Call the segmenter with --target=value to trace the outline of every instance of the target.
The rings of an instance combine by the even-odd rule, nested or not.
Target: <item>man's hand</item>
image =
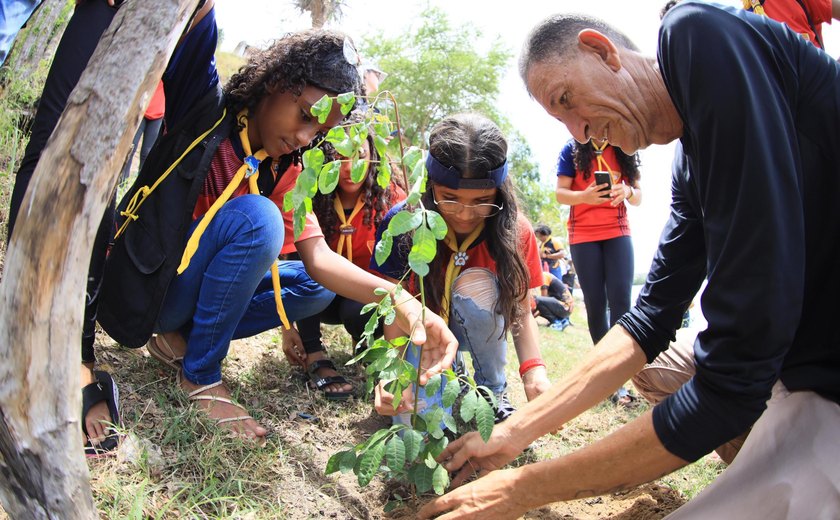
[[[436,518],[445,520],[460,519],[476,519],[487,520],[516,519],[533,507],[520,502],[528,493],[511,493],[515,488],[519,470],[515,469],[492,471],[485,477],[450,492],[425,505],[418,513],[418,518],[425,519]]]
[[[425,323],[420,321],[422,308],[421,303],[411,296],[409,300],[402,300],[396,304],[397,318],[397,325],[409,336],[412,343],[423,347],[419,368],[421,372],[420,379],[420,386],[425,385],[429,378],[451,367],[457,353],[458,343],[454,335],[441,317],[427,309],[425,311]]]
[[[288,330],[281,328],[282,336],[282,349],[290,365],[303,367],[305,370],[306,354],[298,331],[293,325],[292,328]]]
[[[451,473],[458,471],[452,481],[452,486],[457,487],[474,474],[482,477],[491,471],[496,470],[515,459],[523,450],[527,446],[517,446],[503,423],[495,427],[489,439],[486,444],[477,432],[470,432],[450,443],[436,459]]]

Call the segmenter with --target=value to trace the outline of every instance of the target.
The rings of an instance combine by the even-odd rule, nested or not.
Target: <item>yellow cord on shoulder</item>
[[[743,8],[746,10],[751,10],[756,14],[766,16],[766,14],[764,10],[760,0],[742,0]]]
[[[247,109],[243,109],[237,116],[237,120],[243,125],[239,133],[240,140],[246,155],[244,163],[238,170],[230,182],[204,215],[189,239],[177,271],[179,275],[186,270],[192,257],[198,249],[200,238],[217,212],[230,198],[240,185],[243,179],[248,179],[251,194],[260,194],[256,183],[259,173],[259,165],[268,155],[264,148],[252,154],[247,132],[248,126]],[[272,263],[271,272],[277,310],[284,328],[288,331],[291,327],[282,302],[277,261]]]
[[[444,239],[444,243],[449,247],[453,254],[450,257],[445,276],[444,285],[444,294],[441,303],[441,316],[448,324],[450,311],[451,301],[452,285],[460,273],[461,269],[466,262],[465,253],[478,237],[484,228],[484,221],[482,221],[470,235],[459,245],[452,229],[448,230],[447,235]],[[459,256],[465,259],[460,261]]]
[[[130,222],[136,221],[139,218],[137,214],[142,204],[148,197],[168,176],[180,163],[188,153],[189,153],[208,135],[219,126],[226,116],[226,109],[223,109],[222,115],[214,124],[211,128],[197,137],[185,150],[172,165],[170,165],[151,187],[147,186],[142,186],[134,195],[127,205],[126,209],[120,213],[126,219],[115,234],[115,238],[119,237],[125,230]]]
[[[342,204],[338,195],[334,196],[334,209],[341,222],[339,229],[340,235],[338,240],[336,252],[340,255],[345,256],[351,263],[353,260],[353,253],[352,232],[354,229],[350,223],[365,206],[363,198],[360,194],[349,217],[345,217],[344,209]],[[351,231],[351,233],[345,234],[346,231]]]

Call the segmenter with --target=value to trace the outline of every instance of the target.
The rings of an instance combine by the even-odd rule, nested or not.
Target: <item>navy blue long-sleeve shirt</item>
[[[653,410],[655,433],[669,451],[690,462],[747,430],[764,410],[773,385],[780,378],[790,391],[809,390],[840,403],[840,329],[834,324],[840,314],[840,122],[840,67],[833,59],[775,21],[738,10],[690,3],[678,5],[665,17],[660,31],[658,61],[669,93],[685,126],[673,172],[671,213],[646,283],[634,308],[618,321],[641,345],[649,361],[668,346],[688,304],[705,277],[709,278],[701,303],[709,326],[695,341],[696,376]]]

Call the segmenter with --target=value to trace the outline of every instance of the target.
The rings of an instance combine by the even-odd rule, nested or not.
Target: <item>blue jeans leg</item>
[[[301,261],[278,261],[281,290],[281,296],[289,321],[294,322],[321,313],[333,300],[336,295],[311,279]],[[280,326],[281,322],[277,312],[270,272],[268,270],[260,281],[252,297],[244,316],[236,328],[233,338],[237,339],[251,336]]]
[[[283,243],[284,227],[280,211],[272,201],[259,195],[243,195],[227,202],[210,222],[201,239],[188,268],[171,282],[158,321],[158,330],[164,332],[178,330],[186,332],[187,350],[183,363],[183,371],[186,378],[195,384],[210,384],[221,380],[221,362],[226,357],[235,329],[245,313],[256,289],[272,262],[276,260]],[[193,224],[194,231],[198,221]]]
[[[504,328],[504,319],[501,315],[481,307],[471,298],[455,293],[452,298],[452,309],[450,315],[449,327],[459,342],[459,351],[471,353],[475,380],[477,384],[488,387],[494,394],[499,395],[507,388],[505,371],[507,347],[507,341],[502,332]]]

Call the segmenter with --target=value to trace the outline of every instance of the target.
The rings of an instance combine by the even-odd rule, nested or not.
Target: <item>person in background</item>
[[[337,159],[341,161],[338,186],[334,192],[325,195],[319,192],[313,199],[313,209],[330,248],[364,270],[377,274],[370,269],[376,230],[385,215],[392,207],[406,198],[405,191],[392,181],[386,190],[377,183],[378,164],[381,159],[375,147],[373,130],[369,129],[368,137],[363,143],[359,158],[366,160],[366,172],[361,182],[354,182],[351,177],[351,159],[340,155],[327,143],[323,144],[328,160]],[[297,360],[309,375],[311,381],[328,399],[341,400],[352,396],[353,387],[346,378],[338,374],[335,366],[327,356],[321,337],[321,323],[342,324],[350,335],[355,346],[359,342],[371,313],[361,314],[363,303],[337,295],[329,306],[320,313],[297,321],[297,329],[283,330],[283,343],[294,342],[306,353],[305,358]],[[363,121],[363,113],[353,112],[347,123],[353,124]]]
[[[573,298],[568,288],[562,281],[552,274],[548,272],[543,272],[543,284],[541,288],[541,294],[535,297],[535,302],[534,315],[543,317],[549,321],[549,326],[553,329],[561,331],[568,327],[571,323],[569,318],[573,309]]]
[[[540,243],[540,256],[544,263],[548,267],[548,271],[560,280],[565,275],[568,269],[566,261],[566,252],[560,240],[551,236],[553,231],[545,224],[539,224],[534,229],[535,234]]]

